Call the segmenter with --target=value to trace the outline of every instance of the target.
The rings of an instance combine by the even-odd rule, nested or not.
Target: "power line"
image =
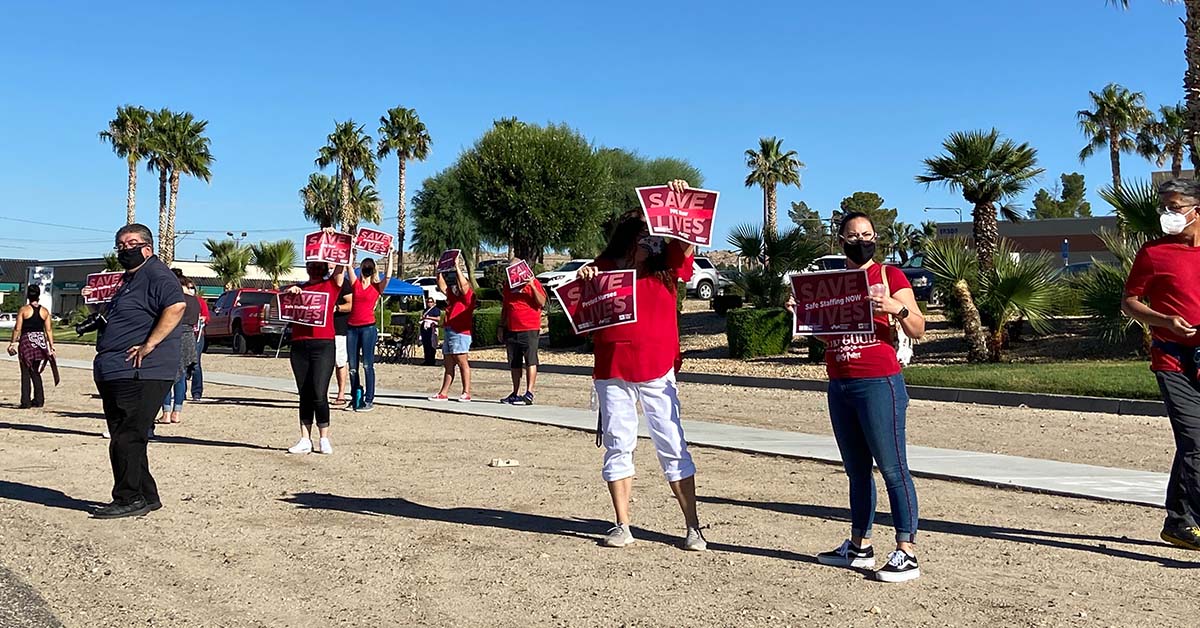
[[[87,231],[107,233],[112,233],[114,232],[107,229],[101,229],[71,225],[67,225],[43,222],[23,219],[6,217],[0,217],[0,220],[5,220],[15,222],[60,228],[74,229]]]

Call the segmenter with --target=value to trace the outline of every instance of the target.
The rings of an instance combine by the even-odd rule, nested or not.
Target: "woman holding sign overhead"
[[[450,272],[439,272],[437,276],[438,289],[445,295],[447,304],[443,346],[444,372],[442,385],[437,394],[428,399],[436,401],[447,401],[454,380],[455,368],[459,370],[462,380],[462,394],[457,398],[461,402],[470,402],[472,398],[470,392],[470,368],[468,358],[472,340],[473,317],[477,304],[476,296],[472,288],[462,255],[455,256],[455,270]]]
[[[896,547],[875,577],[884,582],[900,582],[917,578],[920,574],[914,547],[918,521],[917,497],[906,457],[906,412],[909,401],[893,341],[893,320],[909,338],[921,338],[926,325],[906,276],[898,268],[876,264],[876,231],[868,215],[854,211],[844,217],[838,230],[849,269],[866,270],[875,329],[871,332],[828,337],[825,354],[828,376],[828,403],[832,427],[849,481],[851,524],[850,537],[834,550],[817,555],[821,564],[859,568],[874,568],[875,559],[871,541],[876,495],[872,466],[877,464],[884,478],[896,534]],[[789,311],[798,305],[789,300]]]
[[[686,531],[683,549],[700,552],[707,547],[698,522],[694,479],[695,469],[680,423],[680,409],[675,376],[680,360],[676,298],[677,283],[691,278],[694,245],[651,235],[641,213],[630,213],[621,218],[606,247],[593,264],[580,268],[578,278],[591,282],[602,271],[634,270],[636,274],[635,299],[636,322],[598,329],[594,335],[594,385],[600,409],[602,440],[605,451],[602,476],[607,482],[617,521],[601,542],[607,547],[623,547],[635,542],[630,527],[630,499],[634,473],[633,455],[637,442],[638,416],[637,405],[640,400],[660,464],[685,517]],[[678,193],[688,186],[685,181],[676,180],[669,185]]]
[[[306,264],[308,279],[304,284],[291,286],[284,291],[293,295],[305,292],[318,292],[326,294],[326,310],[321,326],[292,323],[290,362],[299,392],[300,440],[287,451],[293,454],[307,454],[312,452],[333,454],[330,438],[330,407],[327,395],[335,364],[334,327],[333,318],[334,310],[345,279],[344,266],[336,266],[330,276],[328,263],[311,261]],[[313,447],[312,428],[315,420],[319,438],[317,448]]]

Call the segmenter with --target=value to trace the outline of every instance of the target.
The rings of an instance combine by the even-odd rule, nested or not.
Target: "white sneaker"
[[[635,540],[631,532],[628,524],[617,524],[608,530],[605,536],[601,541],[601,544],[606,547],[621,548],[632,544]]]
[[[313,452],[312,441],[308,438],[301,438],[296,444],[287,450],[289,454],[307,454]]]
[[[316,451],[319,453],[328,455],[333,453],[333,449],[329,438],[319,438],[319,445]]]
[[[707,544],[700,530],[697,528],[688,527],[686,535],[682,548],[688,551],[703,551],[707,550]]]

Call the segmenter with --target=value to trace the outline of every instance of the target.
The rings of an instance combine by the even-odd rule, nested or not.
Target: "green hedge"
[[[480,288],[476,293],[477,298],[482,302],[491,301],[499,302],[502,301],[502,292],[497,288]]]
[[[549,331],[549,346],[555,348],[574,347],[583,343],[584,339],[573,332],[568,316],[562,309],[558,308],[547,309],[547,315]]]
[[[767,308],[765,309],[741,309],[728,312],[726,334],[731,357],[739,359],[784,354],[792,341],[791,316],[787,311],[781,308]]]
[[[502,301],[499,299],[484,299],[480,298],[477,305],[477,310],[498,308],[502,308]]]
[[[501,308],[497,307],[483,308],[475,310],[473,317],[472,342],[472,348],[481,348],[497,346],[500,344],[497,339],[497,331],[501,316]]]

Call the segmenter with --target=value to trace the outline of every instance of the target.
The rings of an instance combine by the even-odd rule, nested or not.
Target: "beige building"
[[[1001,237],[1010,241],[1016,250],[1024,252],[1044,251],[1064,260],[1064,265],[1092,261],[1114,261],[1114,257],[1108,252],[1098,234],[1103,229],[1115,231],[1117,227],[1117,219],[1114,215],[1086,218],[1070,218],[1035,220],[1024,220],[1020,222],[999,221],[999,233]],[[938,237],[964,236],[970,239],[973,235],[973,223],[969,222],[938,223]]]

